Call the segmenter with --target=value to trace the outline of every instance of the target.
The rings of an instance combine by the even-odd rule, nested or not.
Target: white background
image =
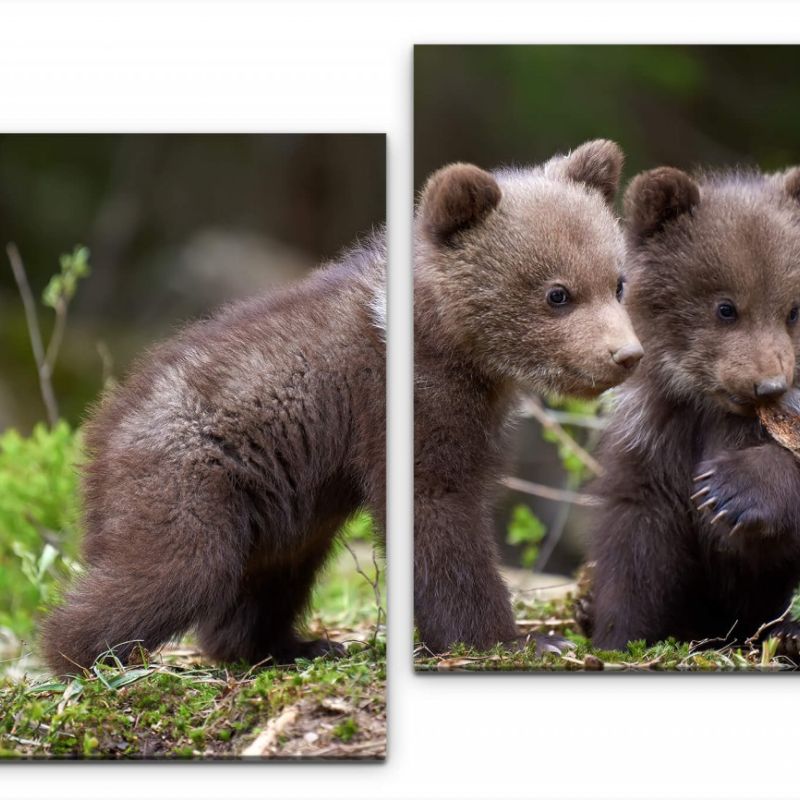
[[[236,798],[253,796],[326,798],[677,797],[798,797],[797,765],[800,680],[797,676],[414,676],[410,670],[411,592],[411,406],[410,245],[412,137],[412,43],[790,42],[800,36],[797,7],[791,3],[649,2],[368,2],[65,2],[0,2],[0,131],[281,131],[387,132],[389,136],[390,328],[389,756],[386,764],[192,765],[85,764],[5,765],[0,769],[2,797],[157,797]]]

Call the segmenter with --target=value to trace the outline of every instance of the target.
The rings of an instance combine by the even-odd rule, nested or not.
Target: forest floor
[[[521,632],[552,633],[562,636],[574,646],[558,652],[537,653],[533,644],[514,653],[500,646],[487,651],[478,651],[461,645],[447,653],[434,654],[417,642],[414,653],[415,670],[423,672],[482,671],[520,671],[693,672],[762,671],[770,672],[797,670],[797,666],[788,659],[775,654],[777,640],[767,640],[763,645],[754,643],[743,646],[722,646],[719,641],[681,642],[669,640],[648,646],[642,641],[629,643],[626,651],[605,651],[594,648],[582,633],[576,620],[576,605],[582,594],[574,580],[565,577],[548,576],[544,582],[528,570],[504,569],[504,577],[511,589],[517,623]]]
[[[348,646],[346,658],[298,660],[292,665],[208,665],[190,639],[164,648],[135,666],[96,665],[92,672],[65,682],[48,678],[30,655],[5,662],[5,676],[0,678],[0,758],[149,758],[384,759],[386,750],[385,627],[383,581],[369,546],[359,545],[340,552],[316,592],[308,628],[310,635],[325,635]]]

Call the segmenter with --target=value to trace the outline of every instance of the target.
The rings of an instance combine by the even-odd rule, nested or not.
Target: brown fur
[[[48,662],[58,673],[87,667],[110,646],[124,660],[137,641],[149,650],[191,628],[197,628],[203,650],[215,659],[259,661],[271,655],[277,662],[331,650],[329,641],[303,641],[294,628],[308,600],[313,581],[341,524],[362,505],[372,510],[379,527],[384,522],[384,344],[381,323],[385,254],[382,234],[296,286],[270,297],[234,304],[147,354],[122,388],[106,397],[85,430],[90,460],[85,477],[85,562],[88,570],[44,625],[44,651]]]
[[[624,255],[623,239],[607,201],[621,169],[622,154],[612,141],[589,142],[567,157],[558,157],[539,168],[487,172],[463,165],[448,166],[431,177],[422,193],[416,222],[415,263],[415,615],[421,638],[430,649],[441,652],[457,641],[484,648],[518,636],[508,594],[498,572],[491,520],[492,502],[503,461],[507,435],[519,388],[591,397],[622,380],[637,358],[638,343],[617,296]],[[570,304],[555,309],[547,303],[547,290],[559,284],[569,289]],[[459,223],[444,240],[437,232],[448,229],[447,214],[466,206],[471,212],[456,214]],[[616,363],[611,356],[627,345],[633,355],[625,364]],[[478,195],[491,198],[491,203],[463,202]]]
[[[800,333],[792,312],[800,303],[800,207],[797,202],[798,170],[775,176],[743,174],[691,177],[677,170],[661,168],[636,177],[626,195],[630,251],[628,308],[646,353],[639,371],[622,389],[600,456],[607,473],[595,490],[604,498],[590,542],[595,566],[594,645],[622,649],[632,640],[731,638],[741,640],[784,611],[800,578],[800,468],[793,456],[768,437],[752,411],[758,403],[773,400],[795,381]],[[778,629],[796,654],[797,627],[789,624]],[[735,319],[720,317],[720,303],[736,308]]]

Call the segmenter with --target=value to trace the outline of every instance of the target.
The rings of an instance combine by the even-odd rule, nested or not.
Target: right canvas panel
[[[800,334],[800,50],[795,46],[418,46],[415,50],[415,274],[415,667],[421,671],[480,670],[793,670],[800,664],[800,395],[796,368]]]

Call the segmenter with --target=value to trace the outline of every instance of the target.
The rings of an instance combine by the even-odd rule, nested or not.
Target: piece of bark
[[[760,419],[766,430],[777,442],[800,458],[800,389],[792,389],[783,396],[778,402],[758,407],[757,412]]]

